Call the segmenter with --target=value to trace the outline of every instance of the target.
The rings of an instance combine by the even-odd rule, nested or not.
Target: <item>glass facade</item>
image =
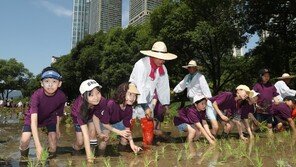
[[[158,6],[162,3],[162,0],[130,0],[129,19],[129,25],[136,25],[141,24],[148,18],[150,13]]]

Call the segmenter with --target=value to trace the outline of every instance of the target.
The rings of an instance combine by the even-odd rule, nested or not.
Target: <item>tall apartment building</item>
[[[89,14],[90,0],[73,0],[73,7],[72,26],[72,41],[71,48],[75,47],[77,43],[83,39],[86,34],[88,34],[89,30]]]
[[[101,30],[107,32],[110,28],[119,26],[121,28],[122,14],[122,0],[73,0],[73,10],[72,33],[72,44],[71,48],[75,47],[77,43],[83,39],[85,35],[89,34],[93,34]]]
[[[93,34],[101,30],[104,32],[106,32],[112,28],[113,27],[121,27],[122,17],[122,0],[91,0],[90,15],[90,25],[89,34]]]
[[[129,25],[136,25],[141,24],[148,18],[150,13],[158,6],[162,3],[162,0],[130,0],[129,17]]]

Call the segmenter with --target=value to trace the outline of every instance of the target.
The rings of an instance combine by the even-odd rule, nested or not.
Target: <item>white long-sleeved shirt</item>
[[[282,100],[287,96],[295,96],[296,94],[296,90],[290,89],[283,80],[279,80],[281,81],[277,81],[274,86],[276,87],[277,91],[279,94],[280,95],[279,98],[280,101],[284,101]]]
[[[142,104],[145,103],[149,104],[151,103],[154,96],[154,94],[155,90],[156,90],[158,97],[158,99],[162,105],[169,105],[170,103],[170,90],[168,74],[166,67],[164,65],[162,66],[164,70],[165,74],[161,76],[160,77],[159,73],[157,69],[155,73],[155,77],[154,81],[149,75],[151,70],[150,59],[149,57],[144,57],[136,62],[135,64],[129,80],[130,82],[135,84],[140,94],[137,99],[138,104]]]
[[[211,90],[210,92],[209,86],[204,76],[205,75],[199,74],[201,73],[196,73],[189,84],[186,84],[186,80],[187,81],[190,74],[187,74],[181,82],[175,87],[173,91],[176,93],[179,93],[185,90],[186,87],[187,89],[187,97],[192,100],[195,95],[203,95],[207,97],[208,98],[212,97]]]

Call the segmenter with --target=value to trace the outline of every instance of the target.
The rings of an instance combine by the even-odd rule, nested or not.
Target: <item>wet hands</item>
[[[220,116],[223,121],[228,122],[229,120],[229,118],[227,116],[223,115]]]
[[[37,146],[39,147],[36,147],[36,151],[37,159],[40,160],[41,160],[41,157],[43,149],[41,146]]]
[[[133,144],[132,146],[131,144],[131,149],[135,152],[133,153],[138,153],[141,149],[142,151],[142,148],[137,146]]]

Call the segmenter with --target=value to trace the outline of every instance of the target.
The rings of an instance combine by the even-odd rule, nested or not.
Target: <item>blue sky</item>
[[[53,56],[61,56],[69,53],[71,48],[71,35],[72,13],[72,7],[73,3],[72,0],[2,0],[0,7],[0,18],[1,22],[0,35],[0,59],[8,60],[8,59],[13,58],[23,63],[26,68],[35,75],[39,74],[43,68],[50,65],[52,55]],[[123,21],[122,26],[126,26],[128,22],[128,0],[123,0]],[[255,45],[253,44],[247,46],[252,47]],[[252,42],[257,40],[251,40]]]

